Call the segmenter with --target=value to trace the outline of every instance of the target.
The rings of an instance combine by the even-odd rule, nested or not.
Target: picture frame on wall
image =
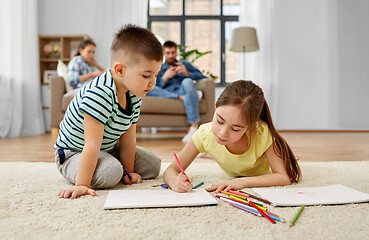
[[[55,70],[46,70],[44,71],[43,82],[46,83],[50,83],[50,81],[51,77],[56,76],[57,76],[57,71]]]

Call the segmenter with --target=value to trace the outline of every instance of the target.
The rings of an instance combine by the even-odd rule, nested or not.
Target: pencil
[[[280,218],[279,216],[271,212],[269,212],[267,207],[263,206],[260,206],[258,203],[252,202],[256,205],[266,213],[271,216],[273,216],[277,218]],[[243,199],[239,198],[235,196],[230,195],[229,197],[234,200],[240,203],[249,205],[250,206],[249,202],[251,201],[247,201]],[[281,220],[282,222],[285,221],[285,220],[281,218]]]
[[[260,213],[256,212],[253,211],[238,205],[239,204],[231,203],[229,204],[231,205],[247,212],[252,214],[256,216],[262,217],[262,215]]]
[[[246,200],[247,198],[244,196],[238,194],[232,191],[233,192],[227,191],[229,192],[225,191],[220,191],[221,193],[229,195],[234,195],[235,196]]]
[[[249,196],[249,194],[237,191],[229,190],[227,191],[230,193],[231,193],[241,196],[245,198],[248,198]]]
[[[178,158],[177,157],[177,156],[174,152],[173,154],[178,165],[183,175],[186,175],[183,168],[180,163]]]
[[[250,200],[249,204],[257,210],[272,223],[275,224],[275,220],[273,219],[261,209],[252,202]]]
[[[235,199],[230,198],[221,196],[219,195],[214,196],[222,200],[226,201],[230,203],[238,203],[243,205],[247,205],[249,203],[242,202]]]
[[[261,217],[262,215],[254,208],[246,206],[242,204],[234,203],[229,203],[232,205],[237,205],[237,207],[241,209],[246,211],[255,213],[259,216]],[[274,220],[277,221],[285,223],[286,221],[283,219],[279,217],[274,216],[269,213],[266,210],[265,213]]]
[[[125,173],[126,173],[130,180],[132,180],[132,178],[127,169],[125,167],[124,169]]]
[[[243,202],[230,198],[225,197],[218,195],[214,196],[216,197],[231,204],[233,204],[232,203],[249,210],[260,214],[258,210],[252,207],[245,205],[248,203]],[[263,211],[270,217],[275,220],[278,221],[285,223],[286,221],[282,218],[279,217],[279,216],[268,211]]]
[[[195,189],[204,184],[204,182],[200,182],[200,183],[196,185],[191,189]]]
[[[248,203],[243,202],[233,199],[221,196],[219,195],[214,196],[220,199],[229,203],[238,204],[236,205],[242,206],[248,209],[249,210],[256,212],[258,212],[257,210],[246,205]]]
[[[226,198],[234,201],[235,201],[244,205],[251,205],[248,203],[250,202],[246,200],[233,195],[228,195],[229,198]],[[267,209],[268,208],[262,207],[261,208],[266,211]],[[222,197],[225,198],[227,197]]]
[[[249,203],[250,201],[245,200],[236,196],[230,195],[229,196],[230,198],[243,202],[244,202],[250,205]],[[256,205],[260,208],[265,211],[265,210],[269,210],[267,208],[261,205],[260,207],[260,204],[254,203]]]
[[[229,196],[233,196],[239,198],[236,200],[244,201],[248,202],[247,197],[246,197],[242,195],[237,194],[237,192],[229,190],[228,192],[224,191],[220,191],[221,193],[226,194]],[[268,208],[259,203],[255,202],[254,203],[264,210],[268,210],[266,209]],[[243,194],[242,192],[241,194]]]
[[[290,224],[290,227],[293,226],[296,221],[299,217],[299,216],[303,210],[304,209],[304,205],[302,205],[292,220]]]
[[[272,204],[271,202],[267,200],[256,196],[249,193],[248,193],[241,191],[240,191],[241,193],[248,194],[250,198],[252,198],[260,201],[265,203],[269,205],[273,205]]]

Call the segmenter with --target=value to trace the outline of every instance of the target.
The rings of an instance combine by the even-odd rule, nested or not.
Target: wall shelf
[[[60,58],[64,63],[68,64],[74,55],[77,50],[79,42],[90,37],[87,35],[39,35],[39,52],[40,60],[39,58],[40,66],[40,83],[48,82],[44,78],[44,70],[56,70],[58,61]]]
[[[43,114],[46,125],[46,131],[50,131],[50,87],[48,81],[48,79],[44,79],[46,74],[48,78],[49,77],[57,73],[56,72],[58,61],[60,58],[66,65],[73,58],[80,42],[85,39],[89,39],[89,35],[39,35],[39,54],[40,74],[41,96]]]

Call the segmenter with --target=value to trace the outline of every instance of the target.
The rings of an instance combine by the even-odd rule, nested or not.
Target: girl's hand
[[[75,188],[73,189],[67,190],[63,190],[58,193],[59,198],[69,198],[73,199],[77,198],[81,196],[87,195],[96,196],[95,190],[93,190],[85,186],[75,186]]]
[[[210,187],[206,188],[206,190],[210,192],[211,191],[215,191],[215,193],[219,193],[220,191],[237,190],[244,188],[243,183],[242,185],[241,179],[237,178],[239,179],[234,179],[217,184],[215,184]]]
[[[182,174],[183,173],[179,173],[177,177],[176,177],[174,182],[174,186],[171,186],[171,189],[176,192],[187,192],[192,190],[193,186],[191,183],[192,183],[192,179],[187,176]]]
[[[135,173],[130,173],[130,175],[132,178],[131,180],[128,175],[124,175],[123,180],[124,184],[131,185],[131,184],[140,183],[142,182],[142,178],[139,174]]]

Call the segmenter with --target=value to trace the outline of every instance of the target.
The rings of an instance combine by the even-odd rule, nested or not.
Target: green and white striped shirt
[[[88,84],[84,86],[72,100],[68,107],[60,126],[59,134],[54,146],[55,149],[70,149],[78,151],[82,151],[84,144],[84,113],[86,113],[104,125],[104,130],[102,144],[100,150],[105,152],[110,151],[114,147],[121,135],[125,133],[129,129],[131,125],[137,123],[139,116],[142,99],[136,96],[130,92],[126,92],[127,104],[129,111],[125,110],[119,105],[116,93],[116,87],[110,73],[110,68],[105,73],[97,77]]]

